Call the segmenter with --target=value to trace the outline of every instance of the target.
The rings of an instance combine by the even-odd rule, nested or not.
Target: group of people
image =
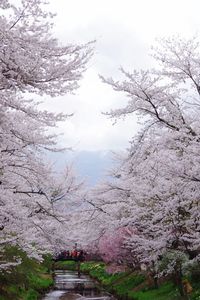
[[[85,260],[85,254],[83,250],[78,250],[75,246],[74,249],[70,251],[69,250],[65,250],[61,251],[57,256],[56,254],[55,261],[64,260],[71,260],[80,261],[80,262]]]

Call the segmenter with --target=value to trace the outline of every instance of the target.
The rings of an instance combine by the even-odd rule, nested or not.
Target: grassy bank
[[[118,299],[139,300],[150,300],[154,299],[159,300],[181,300],[177,287],[171,282],[165,282],[159,286],[159,289],[155,289],[152,287],[150,287],[144,274],[137,272],[125,272],[114,274],[108,274],[106,271],[106,267],[104,263],[90,262],[85,262],[81,264],[81,271],[87,273],[92,277],[99,281],[105,288],[108,291],[114,294]],[[189,299],[194,300],[200,300],[200,283],[192,283],[193,291],[191,295],[189,295]],[[76,270],[76,262],[60,262],[56,263],[55,268]]]
[[[65,269],[70,270],[76,270],[77,263],[74,261],[57,261],[59,262],[55,262],[54,265],[54,269],[67,270]]]
[[[50,273],[51,265],[51,257],[46,257],[43,263],[39,263],[35,260],[27,257],[26,254],[15,248],[16,249],[11,249],[7,250],[7,256],[13,252],[18,255],[22,259],[22,263],[19,265],[10,269],[10,272],[4,272],[0,273],[0,300],[7,300],[11,299],[20,300],[35,300],[39,299],[42,294],[51,286],[53,285],[53,281],[52,277]]]

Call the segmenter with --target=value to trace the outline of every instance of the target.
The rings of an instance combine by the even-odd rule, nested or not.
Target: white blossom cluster
[[[62,113],[56,114],[39,110],[38,96],[48,95],[53,96],[70,93],[78,87],[78,82],[82,76],[86,64],[92,53],[92,49],[89,44],[83,45],[72,45],[60,46],[57,40],[51,36],[51,29],[52,25],[50,21],[53,15],[45,10],[46,1],[40,0],[23,0],[19,1],[3,0],[0,4],[0,141],[0,268],[8,268],[9,262],[4,262],[4,247],[9,244],[17,245],[33,257],[40,259],[42,253],[50,251],[60,244],[64,243],[69,238],[66,234],[66,228],[69,217],[58,209],[58,201],[62,202],[66,209],[70,207],[72,199],[78,200],[82,185],[76,181],[76,177],[73,173],[71,168],[67,167],[62,176],[55,177],[49,165],[44,162],[45,151],[57,151],[55,136],[49,133],[51,128],[55,126],[57,122],[65,120],[67,116]],[[18,262],[10,261],[10,266]]]
[[[99,218],[106,218],[106,226],[125,227],[132,228],[132,233],[126,240],[125,246],[132,253],[131,264],[144,263],[158,273],[159,267],[166,257],[170,258],[165,267],[165,272],[174,271],[175,266],[185,264],[185,254],[190,262],[199,263],[200,251],[200,123],[199,119],[200,109],[200,45],[197,37],[185,41],[179,37],[168,39],[163,39],[157,48],[153,49],[153,55],[157,62],[157,69],[145,71],[139,71],[135,70],[131,73],[121,69],[125,79],[121,81],[116,81],[112,78],[106,79],[102,77],[103,81],[108,84],[115,90],[124,93],[128,99],[127,104],[122,108],[106,113],[110,117],[116,119],[130,115],[137,116],[143,125],[141,131],[133,139],[125,155],[119,155],[117,168],[111,171],[112,179],[100,185],[92,193],[93,205],[103,212]]]

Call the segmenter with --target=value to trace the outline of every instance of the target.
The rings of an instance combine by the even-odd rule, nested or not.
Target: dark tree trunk
[[[154,283],[154,288],[157,289],[158,289],[159,285],[158,284],[158,280],[157,276],[155,276],[153,277]]]
[[[182,299],[187,300],[189,299],[186,291],[185,291],[182,279],[183,279],[182,272],[182,270],[181,265],[177,265],[175,269],[175,273],[176,283],[178,287],[180,294],[182,298]]]

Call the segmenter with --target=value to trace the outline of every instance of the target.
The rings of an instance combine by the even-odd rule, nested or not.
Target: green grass
[[[30,289],[29,289],[23,297],[23,300],[37,300],[39,296],[39,294],[36,290]]]
[[[59,262],[55,262],[54,267],[54,269],[61,269],[61,270],[65,269],[72,270],[76,270],[77,263],[74,261],[57,261]]]
[[[127,295],[129,290],[131,290],[135,287],[142,283],[145,279],[144,275],[137,273],[124,272],[113,274],[108,274],[105,269],[106,267],[104,263],[86,262],[81,265],[81,271],[89,273],[89,275],[98,280],[108,291],[113,292],[118,296],[122,297],[126,297]]]
[[[37,300],[40,295],[51,286],[53,285],[53,280],[49,274],[49,276],[45,274],[39,273],[37,274],[28,272],[30,273],[27,274],[27,278],[26,287],[21,281],[19,282],[16,281],[14,284],[8,283],[6,284],[8,285],[4,285],[4,290],[1,297],[0,296],[0,300],[6,300],[13,299],[18,300],[16,299],[31,300]]]
[[[28,258],[26,254],[16,247],[9,247],[5,249],[4,256],[9,259],[7,260],[12,259],[12,255],[15,255],[21,258],[22,262],[21,264],[14,267],[8,272],[0,272],[0,280],[1,284],[0,289],[0,300],[8,300],[12,299],[19,300],[36,300],[46,290],[53,285],[53,281],[52,277],[50,273],[48,273],[51,268],[51,256],[46,256],[42,264],[33,259]]]
[[[131,272],[112,274],[108,274],[105,269],[106,267],[104,263],[90,262],[85,262],[81,264],[81,271],[87,273],[91,276],[96,279],[109,291],[115,294],[119,299],[140,300],[181,300],[178,289],[176,288],[172,282],[166,282],[160,285],[158,289],[155,289],[145,284],[145,275],[137,272]],[[192,300],[200,300],[200,282],[193,283],[192,286],[193,288],[193,293],[188,297]],[[138,290],[134,289],[138,286]]]
[[[199,282],[196,282],[192,284],[193,290],[193,292],[191,296],[191,300],[200,300],[200,279],[199,277]]]
[[[129,295],[129,291],[130,293],[134,288],[138,286],[145,281],[145,279],[144,275],[135,272],[127,276],[120,282],[113,286],[113,289],[117,295],[122,296],[122,297],[125,296]]]
[[[39,274],[41,275],[37,274],[38,275],[31,273],[29,275],[29,287],[33,288],[31,289],[42,290],[47,289],[49,286],[53,284],[53,279],[50,277],[48,276],[47,278],[46,276],[44,277],[45,274]]]
[[[178,291],[173,285],[171,282],[167,282],[160,286],[159,289],[149,289],[147,288],[143,290],[139,291],[131,291],[128,293],[128,297],[129,299],[140,300],[149,300],[153,299],[160,300],[176,300],[181,299]]]

